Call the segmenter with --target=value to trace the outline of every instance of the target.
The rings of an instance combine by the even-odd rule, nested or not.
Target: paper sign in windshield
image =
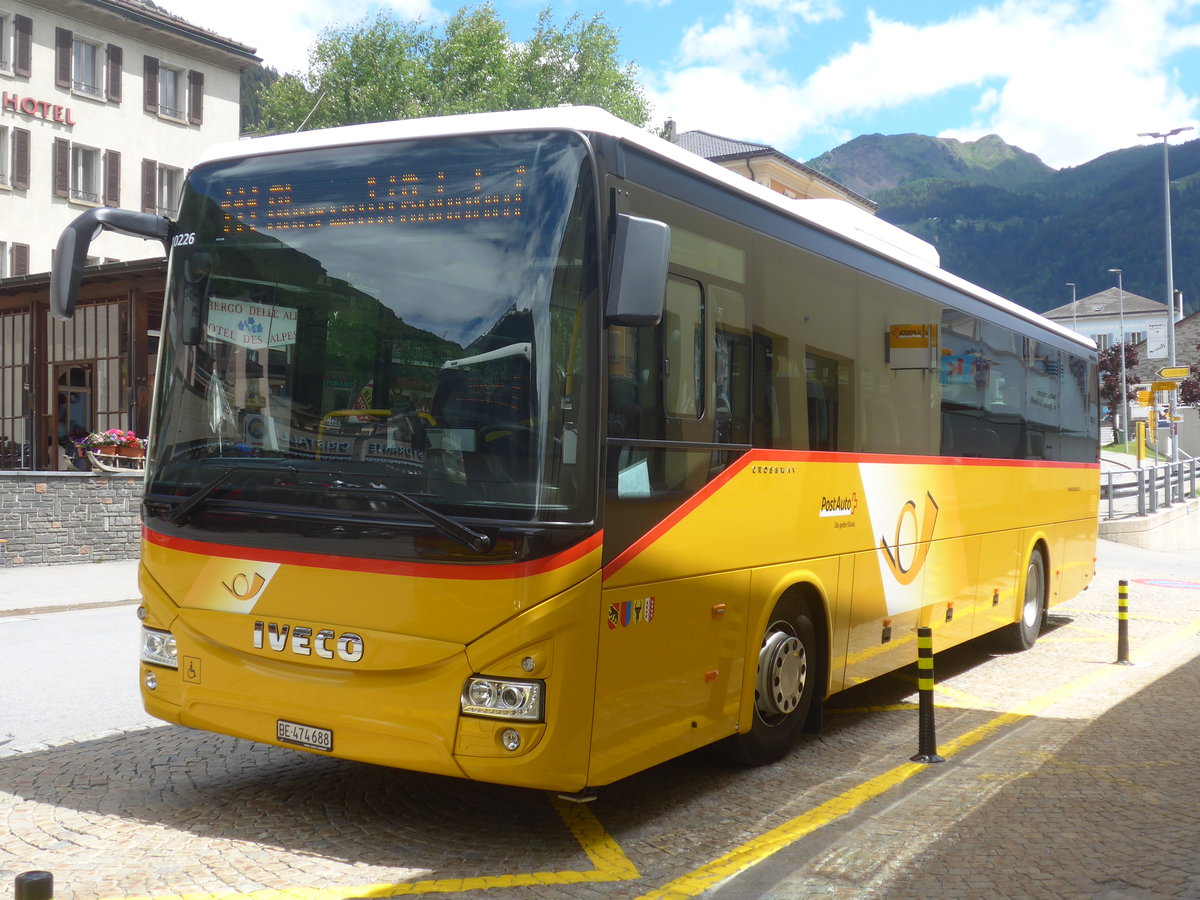
[[[233,300],[211,297],[209,303],[207,334],[210,339],[225,341],[249,349],[268,349],[284,347],[295,343],[297,332],[297,309],[241,300]]]

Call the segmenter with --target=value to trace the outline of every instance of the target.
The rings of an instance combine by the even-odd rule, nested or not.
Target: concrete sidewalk
[[[82,609],[136,603],[140,598],[137,582],[138,560],[118,560],[68,565],[15,566],[0,568],[0,616],[38,612]]]

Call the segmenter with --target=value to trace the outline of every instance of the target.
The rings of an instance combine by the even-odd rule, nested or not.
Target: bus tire
[[[744,765],[762,765],[779,760],[794,746],[804,728],[814,696],[819,666],[816,630],[807,608],[795,597],[785,597],[777,602],[764,630],[757,661],[753,725],[748,733],[735,735],[727,740],[725,749],[734,760]]]
[[[997,634],[998,643],[1003,650],[1017,652],[1030,649],[1034,644],[1042,629],[1045,619],[1047,584],[1045,559],[1040,549],[1034,549],[1028,562],[1024,580],[1024,592],[1020,615],[1017,621],[1001,629]]]

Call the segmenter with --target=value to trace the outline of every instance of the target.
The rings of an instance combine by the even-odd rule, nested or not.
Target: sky
[[[572,14],[602,14],[619,33],[622,60],[635,63],[653,111],[651,126],[673,118],[680,131],[697,129],[732,138],[769,144],[804,162],[859,135],[914,133],[971,141],[992,133],[1059,168],[1079,165],[1107,152],[1153,141],[1138,134],[1200,125],[1200,0],[1006,0],[978,3],[935,0],[556,0],[551,4],[559,26]],[[382,9],[435,26],[464,5],[463,0],[222,0],[156,0],[158,5],[187,20],[255,48],[266,64],[284,72],[306,72],[309,50],[324,28],[354,23]],[[493,0],[514,41],[527,39],[546,0]],[[1192,139],[1198,133],[1184,133],[1172,141]]]

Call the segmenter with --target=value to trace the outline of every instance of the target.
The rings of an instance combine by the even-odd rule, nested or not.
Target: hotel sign
[[[3,91],[0,103],[0,110],[17,112],[32,117],[36,117],[70,126],[75,125],[71,108],[26,96],[22,97],[14,92]]]

